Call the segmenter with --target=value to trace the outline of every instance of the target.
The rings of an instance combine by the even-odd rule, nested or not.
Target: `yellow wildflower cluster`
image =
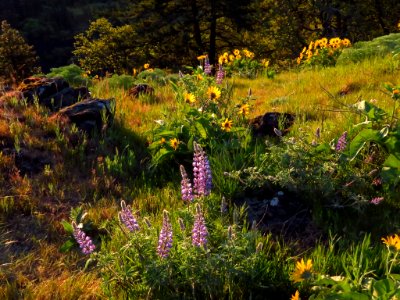
[[[225,52],[221,55],[220,55],[218,59],[218,63],[222,65],[223,64],[231,64],[233,61],[243,59],[241,58],[246,58],[253,59],[255,55],[254,54],[254,53],[246,49],[238,50],[240,49],[234,49],[231,53],[227,52]]]
[[[314,57],[319,55],[322,49],[328,51],[328,55],[333,55],[335,51],[351,46],[350,40],[346,38],[341,40],[339,37],[335,37],[328,40],[327,38],[323,38],[315,41],[311,41],[308,47],[304,47],[302,51],[297,59],[297,63],[300,64],[304,59],[308,62]]]

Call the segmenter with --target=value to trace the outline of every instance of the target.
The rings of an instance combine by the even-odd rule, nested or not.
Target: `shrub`
[[[352,48],[344,49],[343,52],[338,59],[337,63],[344,65],[350,62],[354,63],[359,62],[368,58],[377,57],[383,57],[389,54],[396,53],[400,52],[400,33],[394,33],[387,35],[376,38],[371,41],[361,41],[354,44]]]
[[[83,69],[99,76],[103,76],[107,73],[131,73],[134,65],[134,61],[138,58],[138,52],[135,51],[136,47],[134,30],[130,25],[126,25],[118,27],[113,27],[111,23],[105,18],[101,18],[91,23],[88,30],[75,36],[75,49],[72,53],[77,56],[79,63]]]
[[[341,39],[337,37],[332,39],[323,38],[315,41],[311,41],[308,47],[304,47],[302,51],[297,59],[297,64],[304,66],[321,66],[323,67],[334,66],[343,49],[351,46],[350,40],[346,39]]]
[[[6,21],[2,21],[1,25],[0,40],[0,80],[1,80],[8,84],[15,84],[25,78],[32,75],[32,74],[40,72],[40,67],[37,66],[38,59],[32,46],[28,45],[20,33],[9,25]]]
[[[254,53],[246,49],[238,50],[240,49],[235,49],[231,52],[225,52],[219,56],[218,61],[219,65],[223,66],[227,76],[237,76],[249,78],[253,78],[259,75],[264,73],[268,78],[272,78],[274,76],[274,72],[269,69],[269,61],[265,59],[258,61],[254,59],[255,55]]]
[[[50,73],[46,74],[46,76],[50,78],[55,77],[61,77],[65,79],[70,85],[75,86],[87,86],[90,84],[90,80],[84,72],[80,67],[74,64],[69,65],[56,68],[51,68]]]

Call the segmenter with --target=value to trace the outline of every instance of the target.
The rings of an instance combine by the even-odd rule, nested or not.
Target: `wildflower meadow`
[[[0,184],[0,251],[0,299],[327,299],[398,299],[400,295],[400,104],[400,52],[390,51],[385,55],[369,56],[357,62],[341,63],[342,55],[350,57],[359,46],[346,38],[322,37],[299,49],[299,56],[290,58],[286,67],[245,47],[227,47],[214,58],[198,52],[193,66],[179,66],[176,71],[160,67],[151,60],[119,75],[100,71],[100,62],[94,61],[52,69],[47,78],[62,77],[72,86],[84,85],[90,92],[90,100],[110,101],[109,114],[102,112],[99,118],[87,121],[80,127],[40,105],[38,95],[29,100],[16,94],[4,94],[0,104]]]

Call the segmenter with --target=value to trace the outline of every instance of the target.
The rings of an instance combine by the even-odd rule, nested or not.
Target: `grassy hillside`
[[[46,109],[20,101],[11,94],[3,95],[0,104],[0,299],[64,299],[139,298],[165,299],[176,293],[185,298],[260,297],[266,293],[275,299],[287,299],[298,289],[305,298],[313,293],[312,285],[328,286],[322,283],[295,283],[296,272],[304,275],[308,268],[296,269],[295,264],[302,258],[312,259],[314,274],[339,275],[349,279],[347,284],[354,293],[363,291],[363,276],[373,271],[373,280],[386,279],[385,259],[388,252],[379,238],[399,231],[398,194],[393,192],[394,180],[383,186],[373,187],[369,173],[381,169],[389,151],[373,144],[360,150],[359,157],[352,161],[328,148],[347,130],[352,140],[358,136],[354,125],[365,121],[365,116],[350,109],[356,102],[366,100],[393,115],[392,124],[398,121],[399,110],[384,83],[399,84],[400,67],[398,58],[384,57],[322,69],[295,69],[279,73],[273,78],[259,77],[255,79],[226,78],[221,86],[225,105],[224,115],[234,120],[232,131],[207,136],[202,144],[210,160],[214,186],[211,195],[196,200],[202,207],[209,233],[209,250],[191,249],[190,228],[179,231],[179,217],[189,226],[197,209],[181,200],[181,177],[179,166],[184,165],[190,177],[193,150],[183,134],[179,136],[180,121],[189,118],[190,112],[172,84],[149,79],[143,81],[155,88],[154,94],[131,98],[127,89],[114,86],[111,78],[93,80],[90,89],[93,97],[116,99],[116,113],[114,123],[103,135],[89,139],[73,126],[51,116]],[[295,123],[284,138],[266,137],[253,141],[246,130],[248,121],[266,112],[288,112],[296,115]],[[296,210],[280,223],[281,235],[257,219],[259,230],[252,231],[246,208],[238,205],[244,201],[264,202],[267,218],[273,219],[279,212],[274,210],[269,199],[279,191],[285,195],[281,201],[293,204]],[[164,209],[168,210],[175,234],[170,260],[159,259],[148,249],[156,248]],[[96,250],[89,261],[66,230],[73,220],[82,221],[86,234],[94,239]],[[130,205],[142,229],[139,234],[129,233],[117,219],[122,198]],[[159,146],[164,135],[169,153],[163,162],[153,165],[154,147]],[[244,118],[236,117],[237,106],[244,101],[250,105],[249,115]],[[182,142],[175,151],[168,148],[173,136]],[[220,211],[221,198],[228,204],[228,212],[222,216]],[[381,195],[386,200],[378,206],[368,201]],[[160,121],[167,123],[169,134],[160,134]],[[398,264],[391,269],[391,273],[400,273]],[[319,127],[321,137],[316,141],[315,133]],[[219,120],[212,126],[221,127]],[[153,226],[146,228],[146,220]],[[80,220],[83,212],[88,215]]]

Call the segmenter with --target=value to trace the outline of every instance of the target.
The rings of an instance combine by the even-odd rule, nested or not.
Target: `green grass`
[[[222,147],[207,148],[214,177],[214,193],[204,204],[207,211],[206,219],[212,231],[213,246],[209,257],[197,253],[200,260],[213,277],[207,278],[207,272],[195,275],[202,265],[188,258],[184,260],[175,253],[170,272],[188,272],[180,278],[157,278],[152,272],[166,274],[155,261],[144,276],[129,286],[134,277],[122,276],[133,263],[129,257],[136,257],[135,249],[127,249],[118,257],[128,241],[118,225],[119,202],[123,199],[130,204],[142,221],[146,216],[152,224],[147,237],[143,233],[137,240],[147,244],[148,257],[158,261],[151,252],[155,246],[163,209],[167,209],[173,217],[174,228],[178,230],[177,217],[185,217],[190,225],[191,216],[180,198],[180,183],[179,164],[188,162],[175,159],[167,167],[152,173],[147,170],[150,155],[146,145],[153,142],[151,133],[157,128],[156,120],[168,120],[174,116],[179,108],[171,85],[158,78],[148,81],[155,89],[155,94],[134,99],[128,95],[127,86],[122,87],[112,78],[96,81],[90,88],[94,98],[116,98],[116,120],[106,135],[98,140],[86,140],[67,125],[48,117],[46,111],[20,103],[13,98],[0,100],[0,135],[2,142],[0,156],[0,298],[15,299],[93,299],[113,297],[118,298],[125,294],[155,297],[173,292],[174,283],[180,283],[175,292],[181,292],[188,297],[227,297],[249,298],[247,291],[241,292],[238,287],[252,284],[255,295],[262,295],[265,289],[287,300],[299,286],[291,282],[289,277],[297,260],[305,256],[313,259],[317,271],[323,274],[349,276],[356,283],[364,273],[383,274],[382,258],[386,250],[379,240],[380,235],[396,233],[379,228],[374,234],[372,241],[366,242],[362,232],[358,238],[353,235],[337,237],[338,242],[327,239],[329,227],[324,229],[325,240],[316,241],[315,248],[304,248],[300,241],[285,241],[284,237],[268,235],[249,237],[245,217],[235,224],[234,204],[230,203],[229,214],[220,220],[219,204],[223,195],[229,203],[236,196],[244,192],[244,183],[225,177],[224,173],[255,166],[280,180],[277,184],[288,189],[291,181],[298,184],[297,191],[314,191],[308,177],[302,181],[298,172],[295,178],[285,167],[296,168],[305,164],[311,171],[319,159],[300,161],[304,156],[296,149],[280,147],[265,153],[264,140],[258,147],[250,145],[232,150]],[[249,119],[270,111],[296,113],[296,121],[288,137],[310,143],[317,128],[322,128],[321,143],[332,141],[361,120],[359,115],[349,112],[347,106],[362,100],[374,100],[376,105],[388,111],[392,109],[393,101],[383,87],[384,82],[398,84],[400,70],[393,57],[383,57],[325,69],[291,70],[278,73],[273,79],[261,78],[252,79],[229,78],[223,83],[232,88],[231,106],[245,98],[250,87],[253,98]],[[85,268],[86,257],[82,256],[76,247],[65,253],[59,252],[59,248],[69,237],[61,225],[62,220],[70,220],[71,208],[82,207],[93,227],[88,234],[103,240],[101,251],[102,261],[112,260],[107,269],[97,269],[94,261]],[[32,174],[22,174],[17,167],[18,149],[29,151],[44,151],[51,159],[49,165]],[[350,167],[332,173],[333,190],[338,190],[346,172],[362,177],[363,168]],[[343,221],[337,213],[328,216],[314,210],[316,222],[338,221],[337,227],[350,226],[352,222]],[[230,224],[237,227],[237,243],[241,250],[233,250],[227,246],[226,233]],[[399,228],[393,216],[397,211],[395,207],[388,205],[383,228]],[[264,242],[263,261],[252,256],[259,241]],[[225,270],[219,264],[215,271],[209,263],[218,263],[219,249],[221,262],[226,260],[231,269]],[[186,240],[182,236],[176,249],[184,254],[187,249]],[[284,155],[299,155],[299,161],[286,162]],[[310,286],[305,285],[299,287],[307,296],[312,293]],[[241,257],[254,267],[254,272],[245,269]],[[314,184],[323,184],[325,177],[316,177]],[[263,179],[247,178],[249,185]],[[329,165],[322,165],[321,174],[329,169]],[[207,290],[200,287],[202,282],[208,282]],[[163,280],[167,280],[166,288],[171,290],[163,290]],[[368,266],[363,262],[366,256],[370,261]],[[257,275],[263,278],[258,281],[252,277]],[[196,288],[190,289],[190,279]],[[128,286],[124,291],[120,286]],[[329,188],[321,187],[322,192]]]

